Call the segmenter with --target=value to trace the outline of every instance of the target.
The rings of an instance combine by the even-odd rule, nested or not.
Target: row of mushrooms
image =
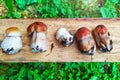
[[[84,53],[89,55],[93,55],[96,49],[96,45],[98,49],[102,52],[109,52],[111,51],[113,47],[112,44],[112,40],[110,38],[110,34],[107,29],[104,25],[99,25],[92,31],[91,32],[88,28],[84,27],[79,28],[75,34],[75,36],[70,33],[70,32],[65,29],[67,28],[59,28],[56,34],[56,40],[58,40],[61,45],[65,46],[69,46],[73,44],[74,40],[76,40],[76,43],[81,53]],[[36,22],[32,23],[32,24],[28,26],[27,30],[28,34],[30,37],[31,44],[30,45],[31,51],[35,53],[42,52],[43,52],[47,51],[48,47],[47,46],[47,41],[45,33],[46,32],[48,28],[47,28],[46,24],[45,24],[42,22]],[[21,37],[20,39],[21,34],[19,28],[15,27],[11,27],[7,29],[6,28],[5,37],[3,41],[2,40],[1,47],[3,52],[9,54],[14,54],[20,51],[21,50],[23,45],[22,42]]]

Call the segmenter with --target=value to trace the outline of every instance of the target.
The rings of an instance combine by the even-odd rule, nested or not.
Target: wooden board
[[[0,22],[0,40],[2,40],[4,39],[4,35],[5,29],[9,28],[7,27],[12,27],[14,26],[20,28],[22,35],[23,46],[22,50],[18,53],[13,55],[8,55],[4,53],[3,54],[1,48],[0,50],[0,62],[36,62],[103,62],[108,61],[106,62],[111,62],[115,61],[116,62],[120,62],[120,18],[114,19],[93,19],[89,18],[85,19],[77,19],[79,18],[71,19],[63,19],[59,18],[57,19],[1,19]],[[98,50],[96,50],[94,55],[93,56],[82,54],[80,52],[77,48],[75,42],[74,43],[72,46],[68,47],[64,47],[59,44],[57,40],[56,42],[55,35],[56,31],[61,27],[64,27],[71,32],[75,33],[77,29],[81,27],[86,27],[90,29],[91,30],[93,30],[98,24],[102,24],[106,26],[111,34],[111,37],[113,41],[113,50],[109,53],[102,53]],[[28,40],[26,29],[31,23],[36,22],[36,21],[40,21],[45,23],[48,27],[48,30],[46,34],[47,35],[48,45],[48,51],[43,53],[32,53],[30,50],[29,45],[29,38]],[[54,47],[52,52],[50,53],[51,44],[53,43],[54,45]]]

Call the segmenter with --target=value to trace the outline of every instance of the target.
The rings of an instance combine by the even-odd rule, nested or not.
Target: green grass
[[[95,18],[99,17],[104,18],[115,18],[120,17],[120,0],[0,0],[0,18],[45,18]],[[120,63],[116,63],[104,62],[100,63],[100,62],[95,63],[93,62],[88,63],[87,61],[86,63],[80,62],[73,62],[67,63],[69,62],[63,63],[54,62],[50,63],[41,63],[35,62],[37,63],[1,63],[0,66],[0,80],[119,80],[120,75]]]
[[[77,62],[71,63],[72,62],[62,63],[39,63],[41,62],[37,63],[37,62],[35,63],[16,63],[18,64],[12,63],[2,63],[0,66],[0,76],[1,74],[0,79],[3,80],[17,80],[15,79],[20,80],[54,80],[52,79],[57,80],[81,80],[79,79],[84,80],[119,80],[120,74],[119,76],[120,70],[120,63],[115,63],[105,62],[101,63],[89,62],[90,63],[86,62],[86,63],[81,62]]]
[[[59,17],[64,18],[85,18],[89,17],[94,18],[98,17],[109,18],[116,18],[120,16],[120,0],[4,0],[4,1],[6,5],[6,9],[9,11],[7,11],[5,16],[2,16],[1,14],[1,18],[61,18]]]

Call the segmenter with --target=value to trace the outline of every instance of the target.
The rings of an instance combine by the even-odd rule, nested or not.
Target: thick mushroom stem
[[[47,51],[47,43],[46,36],[44,32],[38,32],[34,31],[33,34],[31,42],[31,48],[32,52],[43,52]]]
[[[72,45],[72,44],[74,40],[73,34],[72,36],[65,28],[61,28],[57,31],[56,38],[59,42],[60,43],[64,46],[68,46]]]
[[[13,54],[18,52],[22,47],[22,41],[20,37],[19,36],[13,37],[9,37],[9,36],[5,38],[1,44],[2,51],[8,54]]]
[[[112,41],[108,35],[103,36],[105,35],[101,35],[100,40],[100,44],[99,49],[103,52],[110,52],[112,50],[113,46],[112,45]]]
[[[93,37],[90,35],[86,36],[85,36],[81,38],[77,38],[77,44],[78,48],[81,52],[82,53],[88,54],[89,55],[93,55],[96,49],[96,47]]]
[[[107,47],[108,51],[111,51],[113,47],[112,44],[112,40],[109,39],[107,42]]]

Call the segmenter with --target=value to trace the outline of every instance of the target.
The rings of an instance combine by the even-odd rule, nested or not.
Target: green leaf
[[[28,80],[33,80],[32,71],[30,70],[27,71]]]
[[[22,10],[26,8],[26,0],[15,0],[16,3],[18,8]]]
[[[103,18],[116,18],[117,16],[117,12],[114,4],[109,0],[107,0],[105,4],[105,6],[101,7],[100,10],[101,13]]]
[[[74,80],[73,76],[74,75],[70,73],[69,76],[69,80]]]
[[[4,0],[0,0],[0,4],[2,1]]]
[[[119,0],[113,0],[111,1],[115,4],[118,4]]]
[[[23,65],[20,70],[17,74],[16,77],[17,75],[18,80],[22,80],[26,75],[26,67],[27,69],[26,65]]]
[[[101,9],[100,7],[100,11],[101,13],[103,18],[107,18],[107,12],[106,8],[102,7]]]
[[[7,75],[3,74],[1,76],[0,74],[0,79],[2,80],[6,80],[6,76]]]
[[[39,0],[27,0],[26,3],[27,1],[27,5],[29,5],[37,2]]]
[[[64,16],[66,12],[64,8],[62,8],[61,11],[61,12]]]
[[[8,9],[8,12],[12,13],[14,11],[13,4],[13,0],[3,0],[5,3]]]
[[[14,18],[20,18],[21,16],[18,12],[14,12],[13,15]]]
[[[96,80],[99,79],[95,76],[93,76],[89,79],[92,80]]]
[[[53,0],[53,2],[54,4],[58,5],[62,2],[59,0]]]

